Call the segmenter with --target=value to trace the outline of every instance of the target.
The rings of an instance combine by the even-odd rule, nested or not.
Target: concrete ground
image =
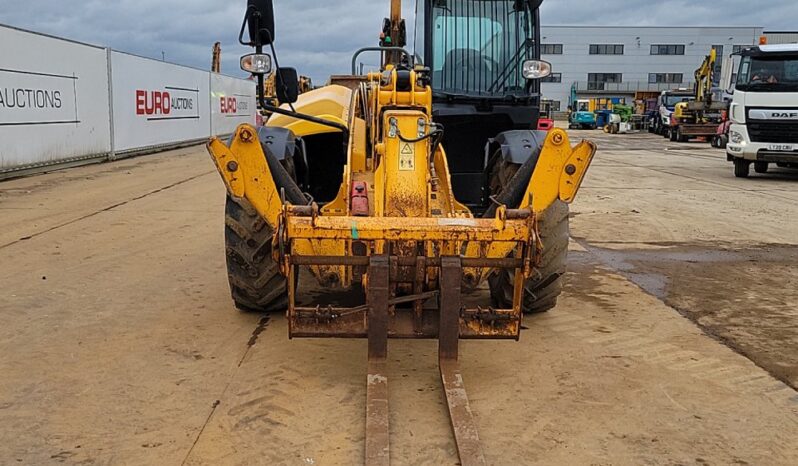
[[[285,318],[235,312],[227,288],[222,234],[224,190],[203,148],[188,149],[0,183],[0,464],[356,464],[362,461],[365,400],[365,341],[288,339]],[[798,465],[798,173],[781,171],[736,180],[722,152],[702,143],[677,144],[649,134],[621,135],[573,131],[573,136],[596,138],[601,150],[572,211],[572,250],[567,290],[555,311],[527,318],[520,342],[471,341],[463,343],[462,370],[490,464],[701,465]],[[390,347],[391,442],[394,464],[457,464],[457,459],[437,375],[435,341],[392,341]]]

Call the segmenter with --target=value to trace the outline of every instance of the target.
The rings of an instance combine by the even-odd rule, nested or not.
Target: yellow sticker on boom
[[[399,165],[399,171],[411,171],[415,170],[415,146],[413,143],[403,142],[400,144]]]

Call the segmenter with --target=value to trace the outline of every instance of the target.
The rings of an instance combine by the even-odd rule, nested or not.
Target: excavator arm
[[[696,82],[696,102],[711,102],[711,90],[716,62],[717,60],[717,51],[713,48],[705,58],[700,67],[696,70],[694,74]]]

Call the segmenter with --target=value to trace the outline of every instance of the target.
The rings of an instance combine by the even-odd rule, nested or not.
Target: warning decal
[[[411,171],[415,170],[415,148],[414,144],[403,142],[400,144],[399,165],[399,171]]]

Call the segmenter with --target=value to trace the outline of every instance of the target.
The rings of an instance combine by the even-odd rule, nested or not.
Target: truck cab
[[[650,126],[653,132],[667,137],[669,135],[668,131],[671,125],[671,120],[677,103],[694,101],[695,97],[693,92],[686,88],[680,88],[661,92],[657,102],[658,111],[654,119],[650,122]]]
[[[732,74],[730,70],[724,70],[723,82],[732,94],[732,101],[729,112],[731,123],[729,130],[729,141],[726,148],[728,160],[734,163],[735,176],[743,178],[748,177],[752,163],[757,173],[766,173],[771,163],[786,168],[798,168],[798,44],[762,45],[737,52],[740,57],[736,77],[732,87]]]

